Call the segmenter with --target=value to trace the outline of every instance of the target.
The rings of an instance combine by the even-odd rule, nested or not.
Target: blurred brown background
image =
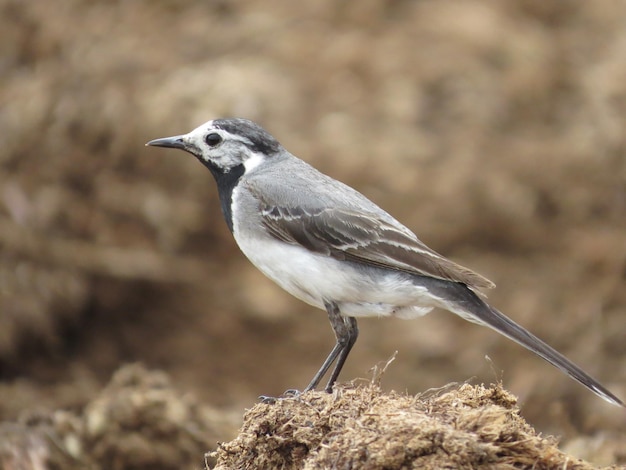
[[[80,407],[96,394],[120,365],[135,361],[166,371],[180,390],[196,394],[205,403],[242,411],[262,395],[305,386],[332,346],[333,336],[325,314],[294,300],[262,277],[240,254],[223,222],[211,174],[189,155],[143,147],[147,140],[185,132],[214,117],[240,116],[259,121],[291,151],[336,178],[356,187],[415,231],[431,247],[493,280],[499,287],[488,295],[493,304],[583,366],[621,397],[626,399],[626,8],[620,2],[466,1],[183,1],[169,0],[88,1],[0,0],[0,420],[13,420],[26,410]],[[360,321],[361,335],[340,380],[371,376],[368,369],[400,351],[382,382],[385,388],[415,393],[451,382],[500,380],[521,399],[523,415],[540,430],[570,438],[582,434],[626,432],[626,417],[536,357],[498,335],[442,312],[414,321],[368,319]]]

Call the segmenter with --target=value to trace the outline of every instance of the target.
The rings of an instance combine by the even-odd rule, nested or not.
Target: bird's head
[[[209,168],[216,178],[236,170],[247,173],[271,158],[279,154],[282,148],[278,141],[260,126],[250,120],[238,118],[231,119],[218,119],[209,121],[186,134],[152,140],[145,145],[182,149],[197,157],[203,164]]]

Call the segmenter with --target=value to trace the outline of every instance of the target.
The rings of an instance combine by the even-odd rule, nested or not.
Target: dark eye
[[[216,146],[220,143],[222,142],[222,138],[219,134],[215,133],[210,133],[212,134],[207,135],[205,139],[206,144],[211,147],[215,147]]]

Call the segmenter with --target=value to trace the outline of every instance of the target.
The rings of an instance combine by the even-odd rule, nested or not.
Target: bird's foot
[[[268,404],[274,404],[278,401],[283,399],[292,398],[299,398],[301,395],[303,393],[296,389],[287,389],[282,395],[278,397],[274,397],[262,395],[258,397],[261,403]]]

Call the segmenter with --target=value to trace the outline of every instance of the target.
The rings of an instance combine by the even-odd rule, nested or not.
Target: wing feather
[[[347,260],[400,271],[462,283],[473,289],[492,288],[494,284],[482,276],[447,259],[429,248],[407,229],[376,216],[356,209],[323,207],[314,209],[299,207],[285,207],[261,201],[260,197],[262,222],[272,236],[287,243],[300,245],[312,251],[343,260]]]

